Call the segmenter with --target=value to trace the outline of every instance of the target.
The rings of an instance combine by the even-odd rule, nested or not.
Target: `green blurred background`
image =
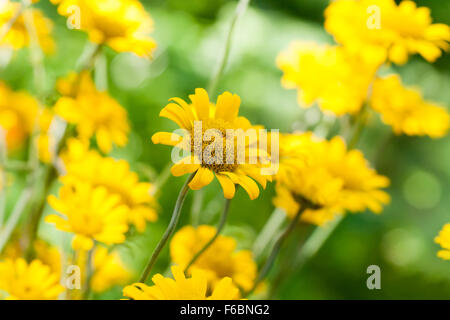
[[[388,191],[392,197],[392,203],[379,215],[368,213],[347,216],[318,253],[301,268],[288,275],[274,298],[285,299],[450,299],[450,263],[435,257],[439,247],[432,241],[445,223],[450,222],[450,138],[433,139],[390,135],[390,129],[374,117],[358,145],[378,171],[391,179],[392,183]],[[171,121],[157,117],[171,96],[185,98],[198,87],[206,87],[222,53],[226,34],[236,1],[214,0],[157,0],[142,1],[155,20],[154,37],[159,45],[152,61],[141,59],[127,53],[118,54],[106,49],[108,89],[111,95],[127,108],[133,130],[127,147],[113,150],[112,156],[129,160],[133,168],[145,179],[163,171],[170,159],[170,147],[151,144],[150,138],[156,131],[176,129]],[[281,71],[276,68],[275,58],[291,41],[300,39],[332,43],[332,38],[323,28],[323,13],[329,1],[321,0],[254,0],[238,25],[229,62],[219,86],[219,92],[227,90],[240,95],[243,102],[240,112],[253,122],[284,131],[314,129],[318,135],[324,135],[325,129],[318,108],[303,110],[297,106],[295,91],[283,89],[280,84]],[[148,225],[145,234],[132,234],[127,244],[119,247],[123,259],[138,275],[169,221],[177,193],[185,179],[169,177],[158,194],[160,209],[158,222]],[[273,184],[253,202],[241,189],[232,201],[229,222],[224,232],[237,238],[241,248],[251,248],[256,236],[274,210],[271,201],[274,194]],[[84,33],[67,29],[64,18],[56,14],[56,8],[46,0],[38,4],[55,23],[54,35],[58,46],[57,52],[45,59],[48,82],[44,85],[52,89],[55,79],[72,71],[87,43],[87,37]],[[426,98],[447,106],[450,100],[450,57],[445,55],[432,65],[415,56],[404,66],[391,68],[400,73],[405,83],[421,87]],[[0,78],[16,89],[34,90],[28,50],[21,50],[14,55],[8,65],[0,68]],[[224,201],[218,183],[214,182],[206,188],[200,219],[202,223],[215,224]],[[416,3],[430,7],[435,21],[450,24],[450,1],[424,0]],[[67,247],[69,240],[50,226],[43,223],[39,235],[57,245]],[[381,267],[381,290],[367,290],[367,267],[374,264]],[[192,191],[186,201],[180,226],[190,223],[190,210],[193,203]],[[156,264],[155,271],[166,272],[169,260],[167,247]],[[301,242],[301,235],[291,237],[288,254],[296,251]],[[96,298],[119,298],[121,288],[115,288]],[[19,176],[11,188],[17,195],[24,184]],[[273,275],[286,261],[281,259],[274,269]],[[302,230],[311,231],[311,227],[302,226]],[[10,197],[9,206],[16,200]]]

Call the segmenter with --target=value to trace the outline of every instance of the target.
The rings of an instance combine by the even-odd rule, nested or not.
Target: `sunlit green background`
[[[374,117],[359,146],[379,172],[390,177],[392,202],[381,215],[366,213],[347,216],[318,253],[303,266],[286,276],[279,289],[272,297],[282,299],[387,299],[450,298],[450,263],[437,258],[438,245],[434,244],[433,239],[445,223],[450,222],[450,138],[432,139],[390,135],[390,129]],[[158,0],[142,1],[155,20],[154,36],[159,46],[152,61],[137,58],[131,54],[117,54],[110,50],[106,51],[109,93],[128,109],[133,130],[128,147],[113,150],[113,156],[127,159],[144,180],[162,172],[170,160],[170,147],[151,144],[150,138],[156,131],[176,129],[172,122],[157,116],[171,96],[185,98],[198,87],[206,87],[221,55],[227,30],[236,2],[221,0]],[[283,89],[280,84],[281,71],[276,68],[275,58],[291,41],[299,39],[332,42],[332,38],[323,29],[323,12],[329,1],[323,0],[254,0],[238,25],[229,62],[219,86],[219,91],[229,90],[240,95],[243,102],[240,112],[253,122],[286,132],[294,130],[315,129],[319,135],[324,133],[317,108],[302,111],[297,105],[295,91]],[[274,210],[271,200],[275,193],[272,184],[253,202],[241,189],[232,202],[229,221],[224,233],[236,236],[241,248],[251,248],[255,238]],[[167,224],[178,192],[185,178],[170,177],[157,195],[160,208],[158,222],[147,226],[145,234],[133,234],[127,244],[119,247],[124,260],[138,275]],[[65,20],[47,0],[38,4],[55,23],[54,35],[58,46],[57,52],[45,59],[48,81],[45,85],[51,89],[56,78],[72,70],[87,43],[87,34],[67,29]],[[445,55],[432,65],[415,56],[404,66],[391,68],[401,74],[405,83],[422,87],[425,97],[447,106],[450,100],[450,57]],[[16,89],[34,90],[28,50],[20,50],[8,65],[0,69],[0,77]],[[200,218],[202,223],[215,224],[224,201],[218,183],[214,182],[206,188]],[[430,7],[435,21],[450,24],[450,1],[424,0],[417,3]],[[373,264],[381,267],[381,290],[367,290],[367,267]],[[44,223],[39,235],[57,245],[67,247],[68,239]],[[181,224],[189,224],[193,198],[190,192],[185,204]],[[285,254],[296,254],[303,237],[298,234],[293,236]],[[166,272],[169,261],[167,247],[156,264],[155,271]],[[120,288],[115,288],[97,298],[120,298]],[[17,177],[12,189],[17,196],[23,186],[22,177]],[[281,258],[272,273],[289,260]],[[303,226],[297,231],[310,232],[311,228]],[[9,206],[16,200],[10,197]]]

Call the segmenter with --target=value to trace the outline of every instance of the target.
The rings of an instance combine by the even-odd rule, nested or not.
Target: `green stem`
[[[29,201],[32,197],[33,189],[31,188],[26,188],[22,193],[16,205],[7,222],[5,227],[0,234],[0,253],[3,251],[4,247],[8,241],[20,218],[22,214],[28,206]]]
[[[84,300],[88,300],[90,296],[91,292],[91,282],[94,271],[93,261],[93,257],[95,248],[95,246],[90,250],[89,250],[87,254],[86,267],[86,278],[84,286],[84,294],[83,296]]]
[[[290,234],[295,228],[297,224],[302,213],[308,208],[307,205],[302,205],[295,216],[290,222],[287,227],[280,236],[275,243],[270,255],[263,266],[250,291],[245,295],[247,296],[251,294],[255,290],[259,284],[266,276],[269,272],[272,267],[277,256],[283,244]]]
[[[196,261],[214,242],[217,239],[226,223],[227,218],[231,201],[231,199],[226,199],[225,202],[224,208],[220,217],[219,223],[217,227],[216,232],[212,238],[194,255],[184,270],[184,273],[187,274],[189,269]]]
[[[224,51],[221,60],[215,73],[208,87],[208,93],[212,98],[215,94],[218,83],[223,73],[229,58],[234,30],[238,20],[248,7],[250,0],[240,0],[237,6],[231,21],[226,40]]]
[[[194,176],[196,171],[189,176],[179,193],[171,219],[169,224],[166,230],[153,252],[139,280],[140,283],[145,283],[159,255],[169,239],[173,234],[177,225],[180,216],[184,201],[189,190],[189,186],[188,185]]]
[[[7,152],[7,148],[5,135],[5,131],[0,128],[0,227],[2,226],[5,217],[6,205],[6,187],[7,181],[6,174]]]

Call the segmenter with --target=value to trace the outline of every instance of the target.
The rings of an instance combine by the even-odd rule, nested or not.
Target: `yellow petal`
[[[190,123],[188,115],[187,116],[185,112],[181,107],[174,103],[169,103],[167,106],[162,109],[159,115],[163,117],[167,118],[173,121],[177,124],[182,128],[189,130],[192,128],[192,124]]]
[[[198,190],[207,185],[213,180],[214,176],[213,172],[210,170],[206,168],[200,167],[192,180],[189,184],[189,187],[193,190]]]
[[[235,193],[235,185],[231,180],[231,179],[224,175],[217,173],[216,172],[216,176],[223,190],[224,196],[227,199],[231,199],[234,197]]]
[[[194,164],[194,159],[189,156],[183,159],[179,162],[175,164],[171,167],[171,171],[172,175],[177,176],[181,176],[187,173],[191,173],[197,170],[200,166],[199,164]]]
[[[184,138],[177,134],[168,132],[158,132],[153,135],[151,139],[154,144],[162,144],[171,146],[175,146],[183,140],[183,139]]]
[[[197,115],[200,120],[205,120],[209,118],[209,113],[210,103],[208,94],[205,89],[199,88],[197,88],[194,95],[189,96],[196,111]]]
[[[239,95],[234,95],[229,92],[226,92],[218,97],[217,102],[215,118],[220,118],[231,122],[236,118],[238,114],[241,101]]]

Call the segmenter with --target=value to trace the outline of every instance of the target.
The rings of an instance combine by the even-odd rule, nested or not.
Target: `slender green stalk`
[[[7,182],[6,175],[6,168],[5,168],[7,161],[7,148],[5,134],[4,130],[0,128],[0,229],[3,225],[3,222],[5,217],[6,205],[6,186]]]
[[[223,54],[217,69],[208,87],[208,93],[212,98],[215,94],[218,83],[225,69],[230,53],[233,36],[234,30],[237,22],[247,8],[251,0],[240,0],[237,6],[231,21],[227,36]]]
[[[170,222],[166,230],[153,252],[139,280],[139,282],[145,283],[159,255],[166,244],[173,234],[177,225],[180,216],[184,201],[189,190],[189,186],[188,185],[194,176],[196,172],[193,172],[189,177],[181,189],[178,196],[172,215]]]
[[[220,217],[219,223],[217,227],[216,232],[212,238],[194,255],[184,270],[184,273],[187,274],[189,269],[196,261],[214,242],[217,239],[226,223],[227,218],[231,201],[231,199],[226,199],[225,202],[224,208]]]
[[[44,55],[39,43],[39,40],[35,24],[33,12],[30,10],[25,10],[23,13],[24,20],[28,35],[30,39],[30,60],[33,66],[34,78],[34,85],[41,100],[45,96],[44,92],[44,88],[46,81],[46,74],[43,62]],[[31,0],[22,0],[22,7],[27,7],[31,4]]]
[[[273,239],[275,234],[279,232],[283,225],[287,217],[284,211],[276,207],[273,212],[254,242],[252,251],[256,261],[261,261],[273,243]]]
[[[280,250],[285,241],[294,229],[298,222],[301,215],[308,207],[307,205],[302,205],[301,207],[285,229],[275,243],[270,255],[267,259],[263,266],[254,283],[250,291],[246,293],[246,296],[250,295],[257,287],[262,280],[264,279],[271,269]]]
[[[93,261],[93,257],[95,248],[95,246],[90,250],[89,250],[87,254],[86,265],[85,269],[86,271],[86,277],[84,287],[84,292],[83,296],[84,300],[88,300],[90,296],[91,292],[91,282],[94,271]]]
[[[20,218],[27,207],[32,197],[33,192],[32,188],[26,188],[22,193],[16,205],[7,222],[5,227],[0,234],[0,253],[3,251],[4,247],[8,241]]]

